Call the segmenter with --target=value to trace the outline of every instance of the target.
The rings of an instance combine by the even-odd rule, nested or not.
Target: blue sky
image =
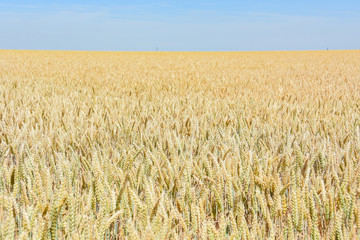
[[[203,1],[112,1],[108,0],[102,1],[0,1],[0,49],[102,50],[113,51],[153,51],[157,48],[161,51],[251,51],[276,50],[356,49],[360,49],[360,1],[345,0],[341,1],[310,1],[306,0],[300,1],[232,1],[228,0],[218,1],[213,0]]]

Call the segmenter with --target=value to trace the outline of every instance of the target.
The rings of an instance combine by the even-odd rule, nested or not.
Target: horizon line
[[[360,50],[360,48],[358,49],[320,49],[298,50],[87,50],[57,49],[4,49],[0,48],[0,51],[55,51],[76,52],[127,52],[127,53],[131,52],[135,53],[144,52],[154,53],[159,52],[165,53],[176,52],[200,52],[198,53],[205,52],[258,52],[291,52],[320,51],[356,51]]]

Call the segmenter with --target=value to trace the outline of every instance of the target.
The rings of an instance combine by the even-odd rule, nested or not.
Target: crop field
[[[360,51],[254,52],[95,52],[0,50],[0,239],[311,239],[356,239],[360,237]]]

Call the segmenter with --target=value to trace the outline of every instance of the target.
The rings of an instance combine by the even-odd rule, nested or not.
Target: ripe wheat
[[[37,51],[13,51],[1,50],[0,55],[0,239],[310,239],[354,239],[360,235],[360,93],[360,51],[268,52],[240,53],[137,53]]]

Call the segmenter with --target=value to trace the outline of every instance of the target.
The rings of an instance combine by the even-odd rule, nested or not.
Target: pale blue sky
[[[270,50],[302,50],[341,49],[360,49],[360,1],[345,0],[341,1],[328,0],[314,1],[307,0],[299,1],[286,1],[282,0],[272,1],[233,1],[227,0],[217,1],[213,0],[203,1],[105,1],[0,1],[0,49],[31,49],[86,50],[134,51],[152,51],[157,48],[161,51],[247,51]]]

